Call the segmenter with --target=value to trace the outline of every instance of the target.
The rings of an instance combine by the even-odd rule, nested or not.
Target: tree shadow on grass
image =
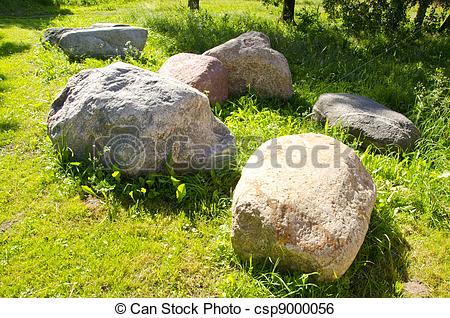
[[[8,28],[14,26],[19,28],[35,30],[42,30],[46,28],[50,25],[51,21],[59,15],[57,14],[53,15],[40,16],[26,17],[0,17],[0,30],[3,28]]]
[[[219,171],[205,171],[194,174],[186,175],[169,176],[165,175],[150,175],[136,179],[122,180],[121,184],[116,184],[113,194],[115,205],[130,214],[139,215],[151,214],[174,215],[185,214],[194,225],[200,219],[213,219],[229,210],[231,201],[230,197],[231,191],[236,185],[240,175],[239,171],[232,169],[224,169]],[[179,186],[185,184],[185,193],[181,195]]]
[[[6,82],[6,76],[0,73],[0,93],[1,93],[5,91],[7,90],[8,86]],[[0,95],[0,108],[2,105],[3,99],[3,95],[1,94]]]
[[[342,92],[355,93],[368,96],[402,113],[409,113],[415,101],[415,89],[418,82],[427,82],[431,73],[437,68],[448,68],[448,53],[450,49],[448,38],[416,38],[412,35],[398,39],[387,39],[380,37],[361,39],[351,39],[341,30],[322,21],[316,13],[304,12],[298,16],[298,27],[289,26],[277,21],[268,20],[250,15],[244,16],[227,13],[212,15],[205,11],[195,13],[178,9],[169,14],[146,12],[144,25],[153,31],[162,35],[157,45],[172,55],[181,52],[201,53],[242,33],[253,30],[266,33],[271,39],[273,47],[284,54],[288,59],[293,76],[295,96],[289,103],[300,103],[300,110],[307,111],[320,94],[328,92]],[[277,103],[273,107],[283,107],[283,103]]]
[[[254,264],[250,266],[248,261],[232,259],[231,266],[242,269],[248,273],[257,284],[264,287],[275,297],[333,297],[397,297],[402,295],[398,283],[407,281],[408,254],[410,247],[397,226],[393,223],[393,219],[374,209],[365,240],[355,260],[347,272],[339,279],[331,283],[322,283],[317,281],[318,273],[305,274],[300,272],[296,273],[288,273],[277,268],[273,261],[267,260],[265,264]],[[231,298],[244,296],[237,286],[225,286]]]
[[[6,90],[6,79],[7,79],[5,75],[1,73],[0,74],[0,92],[1,92],[5,90]],[[1,41],[1,36],[0,39]]]
[[[4,57],[18,53],[21,53],[26,51],[30,49],[32,45],[28,44],[18,43],[7,41],[9,42],[4,42],[0,44],[0,57]]]
[[[151,173],[134,178],[128,177],[125,173],[103,168],[102,164],[98,161],[87,160],[82,162],[73,162],[70,156],[70,151],[65,150],[56,153],[57,168],[61,174],[69,177],[79,184],[82,196],[94,196],[106,203],[111,222],[115,220],[119,213],[127,213],[132,216],[160,214],[165,215],[175,215],[183,213],[194,223],[200,218],[214,218],[228,210],[230,201],[231,191],[238,182],[240,175],[239,169],[232,164],[228,167],[218,170],[176,175],[172,172]]]
[[[46,28],[51,22],[55,18],[62,15],[69,15],[73,14],[70,10],[66,9],[56,9],[34,13],[11,15],[0,15],[0,29],[15,26],[20,28],[36,30],[42,30]]]
[[[19,123],[13,119],[6,117],[0,117],[0,149],[9,144],[12,142],[12,137],[13,133],[19,129],[20,127]],[[1,104],[1,98],[0,100],[0,106]],[[0,86],[0,90],[1,92],[1,88]]]
[[[20,127],[18,123],[9,121],[4,121],[0,120],[0,133],[10,131],[14,131],[18,129]]]
[[[26,17],[30,18],[55,16],[58,15],[72,13],[67,9],[61,9],[58,1],[50,0],[2,0],[2,5],[0,9],[0,19],[6,17]]]

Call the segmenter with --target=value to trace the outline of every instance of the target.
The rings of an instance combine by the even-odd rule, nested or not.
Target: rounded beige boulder
[[[293,96],[292,77],[286,57],[281,53],[271,48],[270,40],[267,35],[260,32],[251,31],[243,34],[203,53],[203,55],[215,57],[221,61],[228,73],[229,90],[231,95],[239,96],[247,93],[249,88],[261,97],[266,98],[279,97],[277,98],[288,99]]]
[[[263,261],[270,257],[273,261],[279,259],[279,266],[290,271],[299,271],[307,273],[320,272],[319,280],[331,281],[343,275],[353,262],[365,238],[376,196],[376,189],[371,177],[352,149],[335,139],[324,135],[308,133],[308,134],[286,136],[270,140],[259,147],[246,164],[233,196],[233,205],[232,243],[237,254],[246,259],[251,257],[255,261]]]

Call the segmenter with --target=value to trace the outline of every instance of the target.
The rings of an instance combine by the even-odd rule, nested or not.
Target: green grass
[[[257,1],[201,1],[202,12],[194,14],[180,7],[180,1],[153,1],[114,3],[106,1],[90,6],[61,5],[58,9],[43,8],[45,16],[0,17],[0,297],[183,297],[187,296],[270,297],[398,297],[403,296],[401,283],[418,279],[430,288],[432,297],[450,297],[449,221],[450,205],[450,154],[449,39],[434,37],[392,39],[381,36],[366,38],[350,38],[318,8],[319,1],[299,1],[296,27],[285,25],[278,21],[278,8],[267,9]],[[289,102],[259,99],[249,94],[212,109],[235,133],[239,147],[237,166],[228,171],[177,178],[186,185],[186,197],[179,203],[176,196],[176,187],[168,176],[134,181],[95,169],[88,163],[73,165],[54,152],[46,135],[46,119],[51,103],[69,77],[86,68],[103,66],[111,62],[92,59],[71,63],[62,52],[54,48],[43,48],[39,43],[43,28],[54,26],[87,26],[95,22],[125,22],[149,28],[149,39],[142,57],[125,61],[156,71],[168,56],[184,51],[200,53],[247,30],[261,30],[269,35],[275,48],[287,56],[293,74],[295,95]],[[279,272],[273,264],[257,265],[240,261],[233,252],[230,240],[231,194],[245,160],[264,141],[274,137],[312,131],[334,136],[355,148],[377,184],[378,194],[367,237],[354,263],[346,274],[334,284],[316,284],[313,274]],[[424,135],[414,151],[405,154],[385,153],[362,149],[341,130],[327,128],[313,122],[308,114],[318,96],[326,92],[349,92],[369,96],[405,114],[418,125]],[[85,189],[93,189],[95,196],[87,194]]]

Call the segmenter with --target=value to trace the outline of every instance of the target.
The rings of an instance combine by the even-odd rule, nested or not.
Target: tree
[[[450,29],[450,15],[448,15],[445,19],[441,26],[440,25],[439,32],[443,32],[447,30],[448,32]]]
[[[414,22],[416,31],[421,31],[422,28],[425,27],[434,31],[443,32],[450,29],[450,16],[448,13],[450,10],[450,0],[416,0],[418,3],[418,8],[416,16]],[[437,10],[437,6],[441,6],[441,10]]]
[[[281,17],[283,21],[290,23],[294,22],[295,10],[295,0],[260,0],[264,3],[263,4],[267,6],[272,5],[278,7],[282,2],[283,4],[283,8]]]
[[[295,0],[284,0],[283,6],[282,17],[283,21],[288,22],[292,22],[294,21],[295,5]]]
[[[199,0],[188,0],[188,5],[191,10],[199,10]]]
[[[425,16],[428,9],[432,2],[432,0],[418,0],[419,5],[417,13],[415,20],[415,25],[416,29],[420,29],[422,27]]]
[[[388,28],[391,30],[397,30],[400,26],[402,22],[406,20],[406,11],[408,8],[408,2],[411,0],[392,0],[391,4],[390,5],[390,13],[388,17],[389,21],[388,22]]]
[[[357,32],[365,31],[374,32],[379,30],[390,32],[399,30],[405,25],[414,23],[415,30],[419,31],[423,28],[433,32],[438,31],[443,25],[446,29],[445,21],[447,17],[450,6],[450,0],[350,0],[323,0],[324,8],[331,18],[342,19],[344,27],[352,31]],[[408,10],[416,6],[418,5],[417,13],[413,22],[409,17]]]

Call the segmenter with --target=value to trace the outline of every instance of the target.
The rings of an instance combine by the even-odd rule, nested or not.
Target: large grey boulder
[[[92,157],[99,158],[107,168],[118,167],[132,176],[164,171],[167,162],[179,173],[202,169],[221,168],[217,165],[226,163],[234,153],[235,139],[225,125],[211,113],[208,97],[195,89],[183,83],[125,63],[119,62],[103,68],[82,71],[70,79],[67,85],[53,103],[48,119],[48,134],[55,145],[60,148],[69,148],[73,155],[74,160],[83,160]]]
[[[321,281],[331,281],[344,274],[352,263],[366,235],[376,195],[375,185],[353,150],[335,139],[324,135],[308,133],[308,134],[285,136],[268,141],[259,147],[247,162],[233,195],[232,210],[233,214],[232,229],[232,243],[235,250],[242,258],[264,261],[269,257],[274,261],[278,259],[280,268],[308,273],[319,272]]]
[[[393,146],[406,150],[413,148],[416,141],[421,135],[418,129],[407,117],[384,106],[366,97],[357,95],[340,93],[328,93],[320,96],[313,108],[313,112],[317,120],[323,122],[327,120],[330,126],[339,125],[348,129],[351,134],[361,139],[366,146],[372,144],[380,148]]]
[[[69,31],[62,34],[58,44],[66,54],[73,58],[91,57],[100,58],[105,58],[117,56],[124,56],[128,52],[132,53],[132,50],[142,51],[146,42],[148,33],[146,29],[135,27],[119,27],[102,27]]]
[[[246,93],[249,87],[261,97],[278,97],[288,99],[293,95],[292,78],[287,59],[281,53],[276,51],[271,48],[270,40],[264,33],[252,31],[244,34],[223,44],[209,50],[202,54],[212,56],[220,60],[224,65],[228,72],[230,94],[235,95],[241,95]]]

